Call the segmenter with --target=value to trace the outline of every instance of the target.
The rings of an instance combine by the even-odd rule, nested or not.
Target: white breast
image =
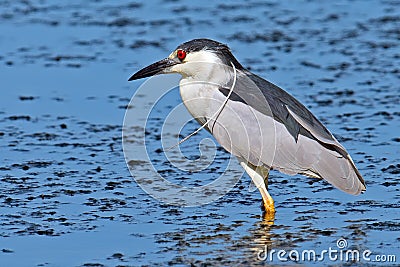
[[[211,103],[215,102],[214,95],[218,90],[218,86],[213,84],[209,84],[196,80],[189,77],[181,79],[180,84],[180,93],[184,104],[188,110],[194,118],[204,118],[204,117],[208,119],[212,117],[216,111],[214,108],[216,106]]]

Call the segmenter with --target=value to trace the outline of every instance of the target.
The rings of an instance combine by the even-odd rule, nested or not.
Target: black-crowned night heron
[[[129,81],[160,74],[177,73],[182,75],[180,82],[180,93],[186,107],[193,117],[208,130],[225,149],[237,157],[241,165],[249,175],[260,192],[263,199],[263,206],[267,214],[275,214],[274,202],[267,190],[269,170],[275,169],[289,175],[300,174],[315,178],[322,178],[341,190],[350,194],[357,195],[366,190],[365,182],[347,151],[315,116],[303,105],[292,96],[282,89],[245,69],[235,58],[228,47],[224,44],[208,39],[195,39],[180,45],[166,58],[142,69],[130,77]]]

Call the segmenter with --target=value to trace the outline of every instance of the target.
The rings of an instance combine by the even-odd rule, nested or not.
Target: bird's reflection
[[[251,256],[251,261],[257,261],[258,258],[263,257],[263,253],[266,253],[264,248],[272,246],[273,240],[273,236],[271,233],[274,226],[275,214],[267,213],[264,212],[260,218],[261,220],[255,223],[253,228],[249,230],[251,238],[248,243],[249,245],[249,249],[251,253],[250,258]]]

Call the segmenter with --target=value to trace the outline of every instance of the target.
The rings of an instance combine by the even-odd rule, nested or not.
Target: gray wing
[[[235,88],[230,98],[231,101],[239,101],[251,106],[254,109],[266,115],[274,118],[276,125],[271,125],[271,127],[276,127],[278,140],[275,159],[272,167],[288,174],[301,174],[312,177],[323,178],[338,188],[350,194],[358,194],[365,190],[365,182],[347,151],[333,136],[326,128],[308,109],[292,96],[282,89],[258,76],[247,71],[239,72]],[[230,89],[220,87],[220,90],[226,97]],[[254,84],[249,86],[250,81]]]

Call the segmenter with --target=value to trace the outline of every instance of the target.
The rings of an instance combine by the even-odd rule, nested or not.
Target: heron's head
[[[152,76],[159,74],[177,73],[182,75],[184,77],[196,77],[196,76],[204,78],[209,76],[217,68],[223,68],[225,65],[231,67],[231,62],[238,70],[243,68],[237,60],[235,59],[227,45],[208,39],[194,39],[180,45],[166,58],[152,64],[138,71],[129,78],[129,81]]]

